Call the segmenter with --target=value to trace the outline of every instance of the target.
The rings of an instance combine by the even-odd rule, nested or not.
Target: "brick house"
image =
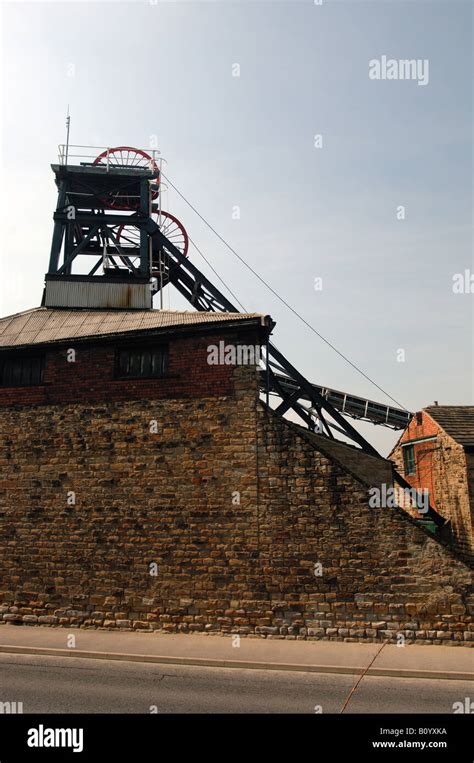
[[[474,406],[446,406],[432,405],[415,414],[390,455],[398,470],[413,487],[429,491],[431,503],[438,513],[450,521],[453,544],[470,559],[474,559]]]
[[[370,508],[368,495],[372,486],[391,483],[391,462],[309,431],[272,413],[261,404],[256,364],[208,363],[210,346],[264,345],[273,324],[268,315],[251,314],[41,307],[0,320],[0,622],[192,632],[255,634],[273,637],[376,641],[400,636],[422,643],[474,644],[472,569],[450,548],[432,536],[400,508]]]

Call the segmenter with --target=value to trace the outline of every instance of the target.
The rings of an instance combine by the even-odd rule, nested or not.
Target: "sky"
[[[1,181],[0,316],[39,306],[49,257],[56,192],[50,165],[57,161],[57,145],[64,142],[67,107],[71,115],[71,144],[90,146],[130,145],[146,149],[157,145],[166,161],[166,173],[182,194],[277,294],[270,292],[214,235],[172,188],[164,192],[163,207],[181,219],[189,234],[247,310],[271,314],[276,323],[273,342],[307,378],[322,385],[383,402],[393,402],[298,319],[277,297],[298,311],[313,328],[405,408],[414,411],[433,403],[474,405],[473,303],[472,190],[472,3],[453,0],[302,1],[127,2],[1,2]],[[370,61],[416,59],[429,77],[370,79]],[[365,423],[358,428],[385,455],[399,435]],[[192,309],[175,291],[165,295],[165,307]],[[196,250],[189,250],[194,263],[212,280],[216,279]],[[453,290],[453,278],[468,271],[462,293]]]

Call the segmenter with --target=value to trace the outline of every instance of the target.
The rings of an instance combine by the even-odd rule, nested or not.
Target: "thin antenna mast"
[[[69,140],[70,124],[69,105],[68,103],[67,110],[66,126],[67,130],[66,140],[65,157],[65,164],[67,167],[68,154]]]

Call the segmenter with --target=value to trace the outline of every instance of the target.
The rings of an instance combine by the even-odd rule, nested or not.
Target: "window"
[[[19,355],[15,356],[0,357],[0,386],[26,386],[42,384],[44,373],[44,356],[23,356]]]
[[[404,465],[405,475],[412,475],[416,474],[416,469],[414,449],[414,445],[409,445],[403,448]]]
[[[120,378],[153,378],[162,377],[166,374],[168,366],[168,348],[164,346],[157,347],[127,348],[119,349],[117,355],[117,363],[116,376]]]

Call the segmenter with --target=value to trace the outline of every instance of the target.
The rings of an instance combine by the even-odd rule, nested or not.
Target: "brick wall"
[[[398,472],[416,489],[427,488],[430,494],[430,504],[439,512],[439,493],[436,482],[433,478],[434,466],[436,462],[436,456],[439,445],[438,440],[430,440],[413,443],[416,470],[416,474],[412,475],[406,474],[404,466],[402,444],[410,441],[428,437],[438,437],[440,430],[439,426],[424,412],[420,412],[420,416],[414,416],[405,430],[390,457],[396,464]]]
[[[417,424],[416,415],[412,420],[397,446],[390,456],[399,471],[413,487],[429,489],[430,500],[435,509],[451,523],[452,541],[455,547],[469,559],[474,559],[474,535],[472,511],[474,490],[474,474],[472,462],[470,468],[471,492],[469,494],[467,457],[462,446],[456,443],[424,410],[421,414],[421,424]],[[435,435],[437,439],[413,444],[417,470],[415,475],[408,475],[404,473],[402,443],[413,439]]]
[[[204,369],[191,348],[183,363],[217,375],[205,394],[194,396],[195,387],[162,386],[159,380],[146,388],[147,398],[122,399],[111,381],[109,396],[103,393],[109,349],[97,348],[90,356],[90,363],[102,357],[102,383],[87,385],[88,374],[83,366],[84,398],[71,403],[60,373],[56,388],[62,402],[9,406],[4,398],[0,418],[0,614],[3,622],[43,623],[53,625],[259,634],[276,637],[358,640],[396,639],[398,634],[421,643],[473,644],[471,572],[452,552],[435,541],[400,510],[368,508],[367,487],[321,453],[293,428],[263,410],[258,402],[256,371],[248,367],[215,367]],[[209,340],[201,338],[193,348],[198,355]]]
[[[146,337],[135,342],[125,339],[98,343],[81,341],[65,343],[60,347],[45,348],[46,364],[43,386],[0,388],[0,406],[23,405],[34,405],[50,403],[68,403],[83,400],[97,401],[124,400],[146,397],[150,398],[183,397],[198,397],[207,393],[211,387],[216,394],[229,394],[232,389],[232,371],[229,365],[209,365],[207,349],[209,345],[218,344],[220,340],[230,343],[258,344],[261,340],[257,331],[246,330],[194,336],[171,337],[158,335],[155,341],[169,346],[169,368],[166,377],[159,379],[115,379],[115,360],[116,348],[129,346],[147,341]],[[69,356],[70,350],[74,350],[75,356]],[[68,361],[68,357],[75,357],[74,361]]]

